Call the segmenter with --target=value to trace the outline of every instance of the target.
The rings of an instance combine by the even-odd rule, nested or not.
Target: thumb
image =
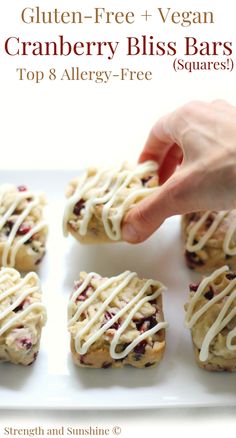
[[[122,227],[122,239],[130,243],[140,243],[147,239],[164,221],[168,217],[178,214],[182,214],[196,210],[196,197],[191,194],[191,178],[187,178],[180,175],[177,177],[172,177],[164,184],[156,189],[156,192],[139,203],[127,213],[124,219]]]

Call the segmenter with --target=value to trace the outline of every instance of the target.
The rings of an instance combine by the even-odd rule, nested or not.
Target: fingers
[[[124,220],[122,229],[123,239],[132,243],[142,242],[156,230],[167,217],[177,214],[181,214],[202,209],[211,208],[215,201],[206,197],[207,190],[203,180],[209,172],[205,164],[206,160],[210,153],[215,153],[215,148],[217,144],[217,132],[219,116],[225,112],[229,119],[230,125],[232,125],[232,116],[235,120],[235,109],[226,102],[218,100],[212,103],[197,102],[190,102],[172,113],[162,118],[156,123],[151,132],[139,160],[141,162],[152,159],[158,163],[159,167],[158,171],[161,185],[152,196],[147,198],[129,211]],[[184,157],[183,166],[175,172]],[[212,179],[208,184],[213,194]]]
[[[153,160],[157,162],[160,167],[163,160],[169,149],[173,146],[174,142],[170,135],[166,130],[166,124],[168,116],[167,116],[160,119],[153,127],[146,142],[145,146],[139,158],[139,162],[143,162],[149,160]]]
[[[147,239],[162,223],[166,218],[176,214],[182,214],[192,210],[194,210],[194,195],[192,197],[190,185],[191,175],[185,176],[180,172],[177,177],[169,179],[166,184],[158,188],[154,194],[138,204],[128,212],[123,222],[122,231],[122,236],[125,241],[132,243],[138,243]]]
[[[139,158],[139,162],[143,162],[151,159],[157,162],[161,173],[162,172],[162,166],[170,150],[175,153],[177,149],[172,147],[176,145],[183,149],[183,138],[190,125],[197,120],[198,124],[204,123],[206,117],[209,112],[210,104],[202,102],[194,101],[181,107],[175,111],[161,118],[153,127],[143,150]],[[179,149],[177,154],[181,157]],[[178,157],[177,162],[182,159]],[[165,175],[165,170],[163,172]]]
[[[180,165],[183,159],[183,152],[180,147],[176,144],[174,144],[169,150],[167,153],[159,170],[159,182],[161,186],[175,171],[178,165]]]

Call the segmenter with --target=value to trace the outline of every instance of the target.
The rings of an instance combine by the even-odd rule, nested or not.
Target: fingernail
[[[138,234],[134,227],[130,224],[125,224],[123,227],[122,232],[122,236],[124,240],[130,242],[134,242],[138,241]]]

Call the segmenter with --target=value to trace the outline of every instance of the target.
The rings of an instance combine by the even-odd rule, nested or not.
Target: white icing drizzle
[[[196,238],[196,235],[199,230],[204,224],[207,220],[212,211],[206,211],[201,217],[191,228],[188,235],[186,246],[187,251],[191,252],[195,252],[201,250],[212,236],[219,226],[223,220],[229,213],[229,211],[222,211],[217,214],[214,219],[210,227],[206,231],[205,233],[196,244],[193,243]],[[236,255],[236,245],[233,249],[230,246],[232,238],[236,231],[236,220],[234,220],[228,229],[225,235],[223,243],[223,249],[225,254],[233,256]]]
[[[206,232],[196,244],[193,243],[195,239],[197,233],[201,227],[207,220],[211,212],[207,210],[203,215],[190,229],[186,245],[186,249],[190,252],[193,252],[201,250],[212,236],[213,234],[216,230],[225,216],[226,216],[227,212],[219,212],[216,216],[210,227],[208,228]]]
[[[230,245],[232,238],[236,231],[236,220],[234,220],[229,227],[226,233],[223,245],[224,252],[229,255],[233,256],[236,255],[236,246],[235,248],[231,248]]]
[[[35,194],[30,191],[27,190],[17,193],[12,203],[7,210],[0,219],[0,230],[2,229],[15,210],[22,200],[29,198],[33,201],[28,202],[26,207],[18,217],[12,228],[6,241],[0,243],[3,247],[1,265],[4,266],[14,267],[17,253],[23,244],[31,238],[34,234],[38,232],[46,226],[46,222],[42,220],[35,225],[25,234],[16,240],[17,233],[20,227],[32,210],[33,208],[37,207],[40,203],[39,195]],[[0,185],[0,208],[5,196],[10,192],[12,193],[16,188],[15,186],[7,184]]]
[[[79,331],[75,338],[75,348],[78,354],[86,354],[91,345],[95,342],[117,321],[125,314],[127,314],[125,320],[115,334],[110,347],[110,354],[113,359],[122,359],[134,349],[137,344],[160,330],[168,327],[168,322],[159,322],[156,326],[151,329],[146,331],[135,338],[125,350],[120,353],[116,353],[116,348],[119,342],[121,335],[127,327],[135,314],[147,301],[151,301],[157,298],[166,288],[159,281],[147,280],[136,296],[121,309],[106,323],[98,330],[90,336],[86,341],[82,343],[83,337],[90,330],[100,317],[106,310],[108,306],[120,292],[130,283],[132,279],[136,278],[138,274],[126,270],[124,273],[106,280],[97,288],[91,296],[79,305],[75,314],[72,314],[73,305],[78,297],[87,287],[93,277],[99,276],[95,272],[90,273],[72,296],[69,303],[68,312],[68,326],[69,328],[78,321],[81,315],[97,297],[105,290],[113,285],[113,291],[101,305],[96,313]],[[152,295],[145,296],[148,289],[152,285],[158,288]]]
[[[107,235],[111,240],[120,240],[121,236],[121,222],[124,214],[132,205],[138,197],[144,198],[154,192],[157,188],[146,188],[142,187],[134,189],[124,201],[124,191],[129,185],[133,178],[137,177],[141,178],[146,174],[157,171],[157,164],[151,160],[138,165],[133,169],[123,169],[123,165],[115,169],[104,169],[100,170],[92,177],[87,180],[88,176],[88,172],[84,173],[82,177],[78,180],[78,186],[75,192],[69,199],[66,206],[64,215],[63,224],[64,235],[68,236],[67,224],[76,203],[83,199],[86,201],[84,208],[81,212],[82,217],[79,224],[79,232],[82,236],[86,235],[89,222],[93,213],[94,206],[103,204],[102,217],[104,228]],[[103,185],[98,186],[100,181]],[[112,208],[113,210],[111,215]]]
[[[44,305],[40,301],[29,304],[25,309],[18,312],[15,315],[8,318],[11,312],[21,304],[26,298],[35,293],[41,293],[40,283],[37,274],[32,272],[27,274],[22,280],[19,273],[15,269],[7,268],[2,268],[0,271],[0,303],[7,298],[12,296],[16,294],[15,298],[12,304],[9,304],[4,310],[0,311],[0,337],[8,330],[15,325],[18,320],[22,320],[27,314],[33,311],[38,311],[42,312],[42,324],[44,325],[46,322],[46,310]],[[5,322],[2,321],[6,318]]]
[[[209,284],[213,283],[220,276],[229,270],[228,266],[224,266],[217,270],[212,274],[202,280],[193,296],[189,302],[186,314],[185,323],[186,326],[191,329],[202,315],[211,307],[216,303],[224,299],[224,303],[220,312],[216,319],[208,331],[202,343],[199,357],[200,361],[206,361],[208,358],[210,345],[214,338],[236,315],[236,305],[232,310],[228,311],[232,303],[236,298],[236,278],[231,281],[220,293],[216,295],[198,310],[194,312],[195,306]],[[226,339],[226,347],[231,351],[236,351],[236,345],[232,345],[232,341],[236,336],[236,328],[235,328],[229,332]]]

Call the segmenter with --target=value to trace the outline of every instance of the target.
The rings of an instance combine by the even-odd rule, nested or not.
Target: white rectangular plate
[[[188,296],[188,283],[199,278],[185,267],[179,229],[179,217],[171,218],[146,242],[137,246],[122,244],[95,246],[82,246],[71,238],[64,239],[62,233],[62,218],[64,206],[64,191],[66,184],[79,172],[67,171],[0,171],[0,183],[7,182],[27,185],[34,190],[42,190],[46,193],[48,201],[47,213],[50,230],[47,255],[44,260],[40,272],[43,289],[43,296],[48,312],[48,322],[43,334],[41,348],[38,359],[34,365],[26,368],[9,364],[0,364],[0,408],[85,409],[125,409],[175,407],[236,405],[236,375],[228,373],[212,373],[199,369],[195,364],[189,331],[184,326],[184,304]],[[69,349],[69,337],[66,326],[67,306],[68,298],[73,286],[73,282],[78,276],[80,270],[96,271],[106,276],[114,275],[128,269],[135,271],[141,276],[158,279],[167,285],[168,289],[164,297],[164,306],[165,316],[170,325],[167,334],[167,349],[163,360],[157,368],[140,370],[133,368],[97,370],[76,368],[72,362]]]

